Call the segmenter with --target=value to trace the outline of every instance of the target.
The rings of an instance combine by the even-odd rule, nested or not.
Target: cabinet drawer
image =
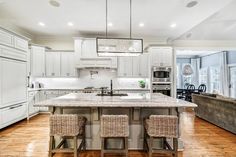
[[[0,56],[1,56],[14,59],[25,61],[27,61],[27,53],[20,51],[17,50],[12,48],[5,48],[5,47],[1,49],[1,46],[0,48]]]
[[[35,92],[31,91],[33,92],[28,92],[28,97],[34,97],[35,96]]]
[[[0,30],[0,43],[3,44],[10,46],[13,46],[13,35],[9,33],[2,30]]]
[[[60,93],[57,91],[45,91],[45,94],[48,95],[58,95]]]
[[[22,49],[20,50],[28,51],[28,41],[27,41],[23,39],[18,37],[14,37],[15,44],[15,48]]]
[[[26,107],[26,103],[21,103],[23,104],[18,104],[13,106],[2,109],[1,110],[1,128],[2,128],[9,125],[14,123],[26,117],[26,111],[27,111]]]
[[[63,95],[68,94],[73,92],[70,90],[62,90],[64,91],[59,91],[59,95]]]

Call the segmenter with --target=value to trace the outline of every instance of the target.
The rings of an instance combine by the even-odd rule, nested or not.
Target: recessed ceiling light
[[[68,22],[67,25],[69,26],[73,26],[75,25],[71,22]]]
[[[171,28],[175,28],[177,26],[176,23],[174,23],[170,25]]]
[[[198,3],[198,1],[192,1],[188,2],[186,6],[187,8],[191,8],[197,5]]]
[[[144,27],[144,23],[139,23],[139,27]]]
[[[114,26],[113,25],[110,21],[107,25],[110,27]]]
[[[39,22],[38,25],[42,26],[46,26],[45,25],[43,22]]]
[[[51,6],[56,7],[60,7],[60,3],[58,1],[54,0],[50,0],[49,3]]]

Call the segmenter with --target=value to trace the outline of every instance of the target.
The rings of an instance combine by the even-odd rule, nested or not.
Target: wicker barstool
[[[129,131],[128,116],[126,115],[102,115],[101,118],[101,157],[103,157],[105,153],[120,153],[125,154],[126,157],[128,156],[128,141]],[[106,140],[109,138],[119,138],[123,139],[123,141],[124,149],[106,149]]]
[[[178,155],[178,130],[178,118],[177,116],[169,115],[151,115],[149,118],[144,121],[144,149],[147,150],[148,150],[149,156],[150,157],[151,157],[153,153],[160,153],[171,154],[175,157],[179,156]],[[155,138],[159,138],[162,139],[163,143],[163,149],[157,149],[153,148],[153,141]],[[173,146],[172,148],[166,140],[166,138],[170,138],[173,139]],[[149,137],[149,141],[147,140]]]
[[[74,153],[74,157],[77,157],[78,153],[79,150],[80,152],[83,146],[84,151],[85,149],[86,151],[85,131],[86,119],[87,118],[72,114],[65,114],[61,115],[51,115],[50,118],[50,133],[49,152],[49,157],[52,157],[54,153],[61,152],[70,153]],[[61,148],[65,143],[66,139],[73,139],[74,147],[75,148]],[[54,136],[60,136],[62,140],[61,140],[57,146],[55,146],[55,141]],[[79,137],[81,140],[79,147],[77,141]]]

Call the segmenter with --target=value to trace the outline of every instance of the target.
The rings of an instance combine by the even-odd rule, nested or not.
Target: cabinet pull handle
[[[11,107],[8,109],[13,109],[18,108],[24,105],[16,105],[18,106]]]

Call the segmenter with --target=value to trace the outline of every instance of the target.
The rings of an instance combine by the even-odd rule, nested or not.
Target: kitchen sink
[[[122,93],[116,93],[112,94],[112,96],[128,96],[128,94]],[[106,93],[102,94],[100,93],[95,96],[111,96],[111,94],[110,93]]]

